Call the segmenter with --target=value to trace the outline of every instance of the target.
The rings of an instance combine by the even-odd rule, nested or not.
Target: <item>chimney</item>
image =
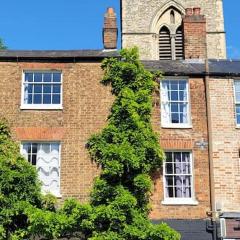
[[[184,44],[184,49],[185,59],[206,59],[207,57],[207,53],[206,32],[206,19],[204,15],[201,15],[201,8],[197,7],[193,8],[187,8],[186,10],[186,14],[183,18],[183,22]]]
[[[106,13],[105,14],[104,19],[103,38],[104,49],[108,50],[117,49],[117,39],[118,35],[117,22],[116,13],[115,13],[113,8],[108,8]]]

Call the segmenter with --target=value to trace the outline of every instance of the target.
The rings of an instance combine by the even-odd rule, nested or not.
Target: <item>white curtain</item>
[[[181,164],[181,153],[176,153],[174,154],[175,168],[175,197],[182,197],[182,178],[181,173],[182,175]]]
[[[51,193],[55,195],[59,195],[60,193],[60,177],[59,156],[59,145],[57,144],[51,144],[45,143],[47,144],[38,144],[37,157],[37,169],[40,181],[42,182],[42,191],[45,193]]]
[[[161,101],[162,105],[161,110],[161,119],[163,124],[169,124],[170,122],[170,107],[169,100],[170,102],[168,91],[168,81],[162,81],[161,96]]]

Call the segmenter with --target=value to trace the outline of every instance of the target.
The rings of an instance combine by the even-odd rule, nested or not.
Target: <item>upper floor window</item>
[[[174,79],[172,80],[163,80],[161,83],[161,115],[162,127],[189,127],[190,125],[190,121],[189,98],[189,92],[188,81],[186,80],[182,80]]]
[[[191,152],[173,151],[175,152],[165,152],[166,158],[164,162],[164,166],[163,170],[164,176],[164,203],[169,204],[197,204],[194,197],[193,178],[193,171],[192,156]]]
[[[21,108],[26,109],[62,109],[62,76],[61,72],[57,71],[48,71],[44,72],[40,71],[25,71],[23,74],[22,98]]]
[[[36,166],[37,171],[39,179],[42,184],[42,191],[45,193],[50,193],[56,196],[60,196],[60,144],[55,142],[42,143],[38,142],[26,142],[22,144],[21,151],[22,155],[33,165]]]
[[[234,81],[235,97],[235,107],[236,117],[236,121],[237,125],[240,125],[240,80],[236,80]]]

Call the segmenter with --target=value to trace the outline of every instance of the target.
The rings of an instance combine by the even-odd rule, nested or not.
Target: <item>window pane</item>
[[[165,190],[167,190],[167,197],[172,198],[174,197],[174,192],[173,187],[169,187]]]
[[[30,93],[34,92],[33,91],[33,84],[28,84],[27,88],[27,92]]]
[[[240,106],[238,104],[236,107],[236,113],[239,114],[240,114]]]
[[[240,114],[237,114],[237,124],[240,124]]]
[[[238,92],[240,92],[240,81],[235,81],[234,83],[235,87],[235,91]]]
[[[171,115],[172,119],[172,123],[179,123],[180,122],[179,119],[179,114],[178,113],[174,113],[172,114]]]
[[[172,162],[172,153],[171,152],[167,152],[165,153],[166,157],[166,162]]]
[[[40,73],[35,73],[34,76],[34,82],[42,82],[42,74]]]
[[[59,93],[60,95],[60,85],[53,85],[53,93]]]
[[[43,93],[51,93],[51,85],[48,84],[44,84],[43,87]]]
[[[55,104],[60,104],[60,94],[54,94],[52,97],[52,103]]]
[[[53,82],[61,82],[61,73],[53,73]]]
[[[171,101],[178,101],[178,92],[176,91],[171,91]]]
[[[171,112],[173,112],[178,113],[179,111],[179,105],[176,103],[172,103],[171,106]]]
[[[40,94],[36,94],[34,95],[34,99],[33,103],[36,104],[41,104],[42,102],[42,95]]]
[[[41,84],[39,85],[34,85],[34,93],[42,93],[42,85]]]
[[[33,153],[31,163],[32,165],[36,165],[37,160],[37,156],[38,155],[34,154]]]
[[[46,82],[51,82],[52,78],[52,74],[50,73],[44,73],[43,77],[43,81]]]
[[[33,143],[32,146],[32,153],[38,154],[37,153],[37,145],[39,144]]]
[[[179,90],[186,90],[186,81],[179,81]]]
[[[166,177],[166,185],[169,186],[173,186],[173,177]]]
[[[27,100],[27,104],[32,104],[32,100],[33,96],[32,94],[28,94]]]
[[[41,148],[43,152],[47,154],[48,153],[50,153],[50,144],[46,143],[48,144],[42,144],[42,148]]]
[[[240,102],[240,92],[236,92],[235,97],[236,95],[236,102]]]
[[[173,174],[173,164],[171,163],[166,163],[166,174]]]
[[[44,94],[43,97],[43,104],[51,104],[51,94]]]
[[[171,81],[171,90],[178,90],[178,81]]]
[[[28,82],[33,82],[33,73],[25,73],[25,81]]]

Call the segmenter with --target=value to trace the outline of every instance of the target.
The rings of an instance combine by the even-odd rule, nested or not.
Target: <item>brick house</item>
[[[154,94],[154,106],[152,118],[153,127],[160,135],[159,141],[166,154],[166,160],[161,171],[154,173],[154,191],[152,195],[152,206],[151,219],[156,222],[163,220],[182,233],[183,240],[208,240],[227,235],[234,239],[240,238],[235,219],[239,218],[238,208],[239,200],[238,180],[239,176],[239,153],[238,132],[239,114],[238,97],[238,80],[234,78],[240,76],[240,63],[226,60],[206,60],[210,58],[226,58],[225,38],[221,0],[199,1],[197,8],[194,0],[177,1],[149,0],[121,0],[122,43],[123,47],[138,45],[144,65],[151,71],[161,70],[165,76],[160,82],[160,90]],[[85,144],[92,134],[100,131],[107,123],[107,118],[113,99],[109,88],[99,84],[103,74],[100,66],[103,59],[107,57],[119,57],[116,48],[117,36],[116,15],[110,7],[105,16],[103,35],[104,50],[54,51],[0,51],[0,101],[1,115],[9,121],[14,136],[21,144],[21,153],[37,168],[44,192],[51,192],[61,200],[71,197],[77,198],[82,202],[88,201],[94,179],[100,171],[90,159]],[[226,158],[231,159],[226,164]]]

